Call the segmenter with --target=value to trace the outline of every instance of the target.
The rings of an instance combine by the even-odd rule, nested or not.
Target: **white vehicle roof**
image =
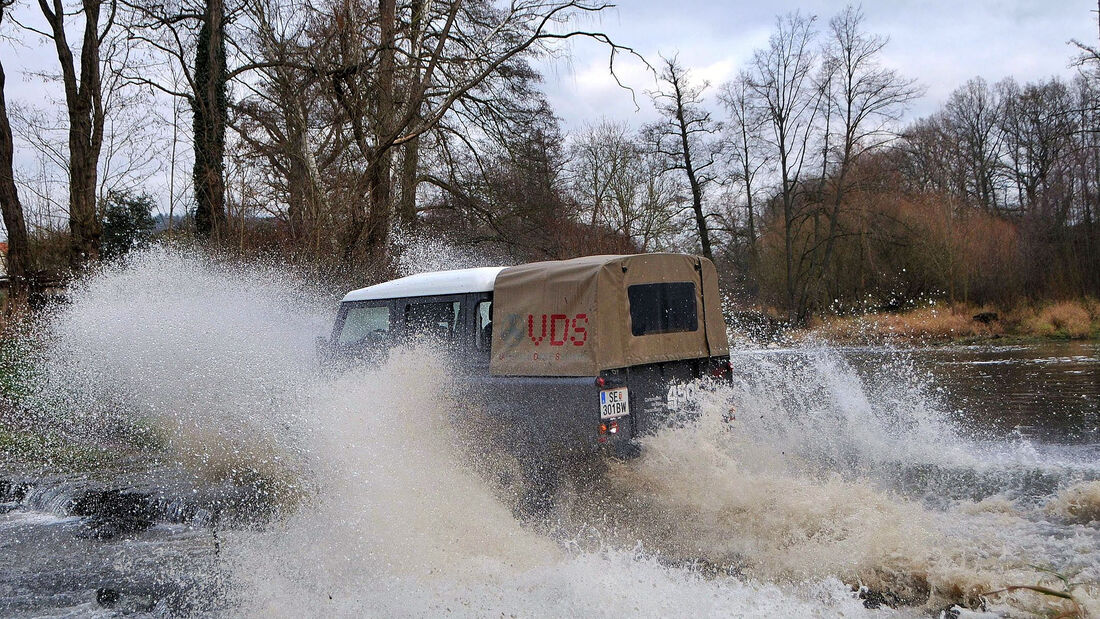
[[[344,302],[443,295],[493,291],[496,277],[505,267],[482,267],[475,268],[430,272],[412,275],[349,292],[343,299]]]

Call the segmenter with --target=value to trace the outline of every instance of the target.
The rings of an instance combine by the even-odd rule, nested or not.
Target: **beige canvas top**
[[[497,276],[494,287],[491,375],[595,376],[602,370],[673,360],[725,355],[730,352],[718,292],[717,273],[712,262],[702,257],[679,254],[644,254],[619,256],[607,255],[527,264],[503,269]],[[685,282],[695,283],[697,327],[694,331],[632,335],[628,287],[637,284]]]

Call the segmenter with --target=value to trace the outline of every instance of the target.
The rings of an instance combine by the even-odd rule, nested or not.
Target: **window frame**
[[[450,343],[450,347],[465,349],[469,346],[467,342],[470,329],[467,323],[469,322],[468,295],[464,294],[450,294],[446,295],[439,295],[395,298],[391,300],[391,325],[399,324],[400,328],[395,330],[401,339],[409,338],[408,326],[406,322],[406,306],[437,303],[459,303],[459,312],[454,324],[455,334]]]
[[[483,358],[487,363],[491,355],[491,340],[485,348],[478,347],[478,340],[481,328],[478,324],[478,320],[480,315],[479,309],[479,305],[486,302],[490,303],[494,303],[493,292],[483,292],[469,295],[470,319],[470,323],[469,327],[470,333],[469,344],[470,350],[475,352],[479,358]]]

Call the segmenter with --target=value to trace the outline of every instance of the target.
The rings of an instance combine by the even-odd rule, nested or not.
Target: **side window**
[[[343,325],[336,342],[342,344],[367,343],[388,337],[390,328],[389,319],[389,309],[386,305],[376,306],[370,306],[354,305],[349,307],[344,319]]]
[[[684,332],[696,331],[699,327],[698,322],[695,284],[691,282],[675,282],[669,283],[637,284],[628,287],[628,295],[632,336],[640,336],[650,334]]]
[[[454,341],[459,334],[461,328],[458,322],[460,314],[461,303],[457,301],[451,302],[408,303],[404,304],[405,331],[407,335],[425,335],[442,339],[446,341]]]
[[[492,318],[492,301],[478,301],[475,311],[476,329],[476,349],[488,352],[491,346],[493,325]]]

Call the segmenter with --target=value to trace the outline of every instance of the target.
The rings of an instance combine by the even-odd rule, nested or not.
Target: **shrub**
[[[124,193],[114,193],[108,196],[105,208],[101,241],[101,256],[106,259],[120,258],[134,248],[140,247],[148,243],[155,225],[151,215],[154,205],[152,197],[145,195],[132,195]]]
[[[1100,300],[1092,297],[1086,297],[1083,302],[1084,307],[1088,312],[1090,317],[1093,322],[1100,322]]]
[[[1089,312],[1081,302],[1063,301],[1043,308],[1037,315],[1033,321],[1033,330],[1039,335],[1055,335],[1072,338],[1081,338],[1088,337],[1092,329],[1091,321]]]

